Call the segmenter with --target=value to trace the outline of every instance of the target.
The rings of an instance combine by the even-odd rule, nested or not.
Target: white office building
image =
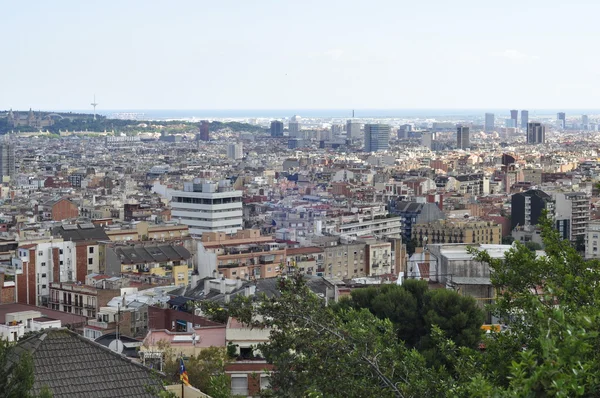
[[[232,234],[241,229],[243,224],[242,191],[233,190],[229,181],[225,180],[217,182],[211,182],[196,178],[193,182],[185,182],[183,191],[170,191],[172,214],[172,219],[189,226],[191,235],[201,236],[203,232],[213,232],[217,231]]]
[[[243,157],[243,147],[241,143],[233,143],[228,145],[227,151],[227,155],[229,159],[236,160],[241,160]]]

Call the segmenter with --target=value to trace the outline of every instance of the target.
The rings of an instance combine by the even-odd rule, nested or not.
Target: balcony
[[[99,321],[95,320],[88,320],[88,325],[90,326],[97,327],[103,329],[108,329],[109,327],[109,326],[108,322]]]

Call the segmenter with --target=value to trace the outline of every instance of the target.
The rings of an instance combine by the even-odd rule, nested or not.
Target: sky
[[[597,19],[600,12],[599,1],[518,0],[493,1],[471,0],[360,0],[285,0],[69,1],[28,0],[26,8],[20,1],[0,0],[3,18],[0,27],[0,109],[80,110],[89,108],[95,93],[100,113],[103,109],[444,109],[595,109],[600,80]]]

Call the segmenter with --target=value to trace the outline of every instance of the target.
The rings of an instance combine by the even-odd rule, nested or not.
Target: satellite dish
[[[109,345],[109,349],[110,349],[115,352],[120,353],[122,353],[124,349],[124,345],[122,341],[120,340],[113,340]]]

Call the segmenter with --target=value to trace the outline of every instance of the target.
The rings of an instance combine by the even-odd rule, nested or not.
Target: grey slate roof
[[[76,225],[77,228],[70,228],[72,227],[67,225],[68,229],[66,229],[62,226],[58,227],[53,230],[53,234],[61,236],[65,241],[106,241],[110,240],[106,234],[103,228],[99,226],[94,226],[94,228],[81,228],[81,225]]]
[[[15,352],[19,355],[25,351],[30,352],[33,358],[34,366],[34,383],[32,394],[39,394],[44,385],[51,390],[54,398],[80,397],[91,398],[104,398],[121,397],[144,398],[158,396],[150,392],[151,387],[162,388],[158,376],[153,376],[151,370],[126,358],[101,345],[76,334],[66,329],[46,329],[27,339],[19,342],[15,348]]]
[[[171,261],[181,261],[188,260],[191,256],[190,252],[182,246],[174,245],[158,245],[154,246],[123,246],[115,247],[114,250],[116,254],[121,260],[122,264],[130,264],[159,263]]]

